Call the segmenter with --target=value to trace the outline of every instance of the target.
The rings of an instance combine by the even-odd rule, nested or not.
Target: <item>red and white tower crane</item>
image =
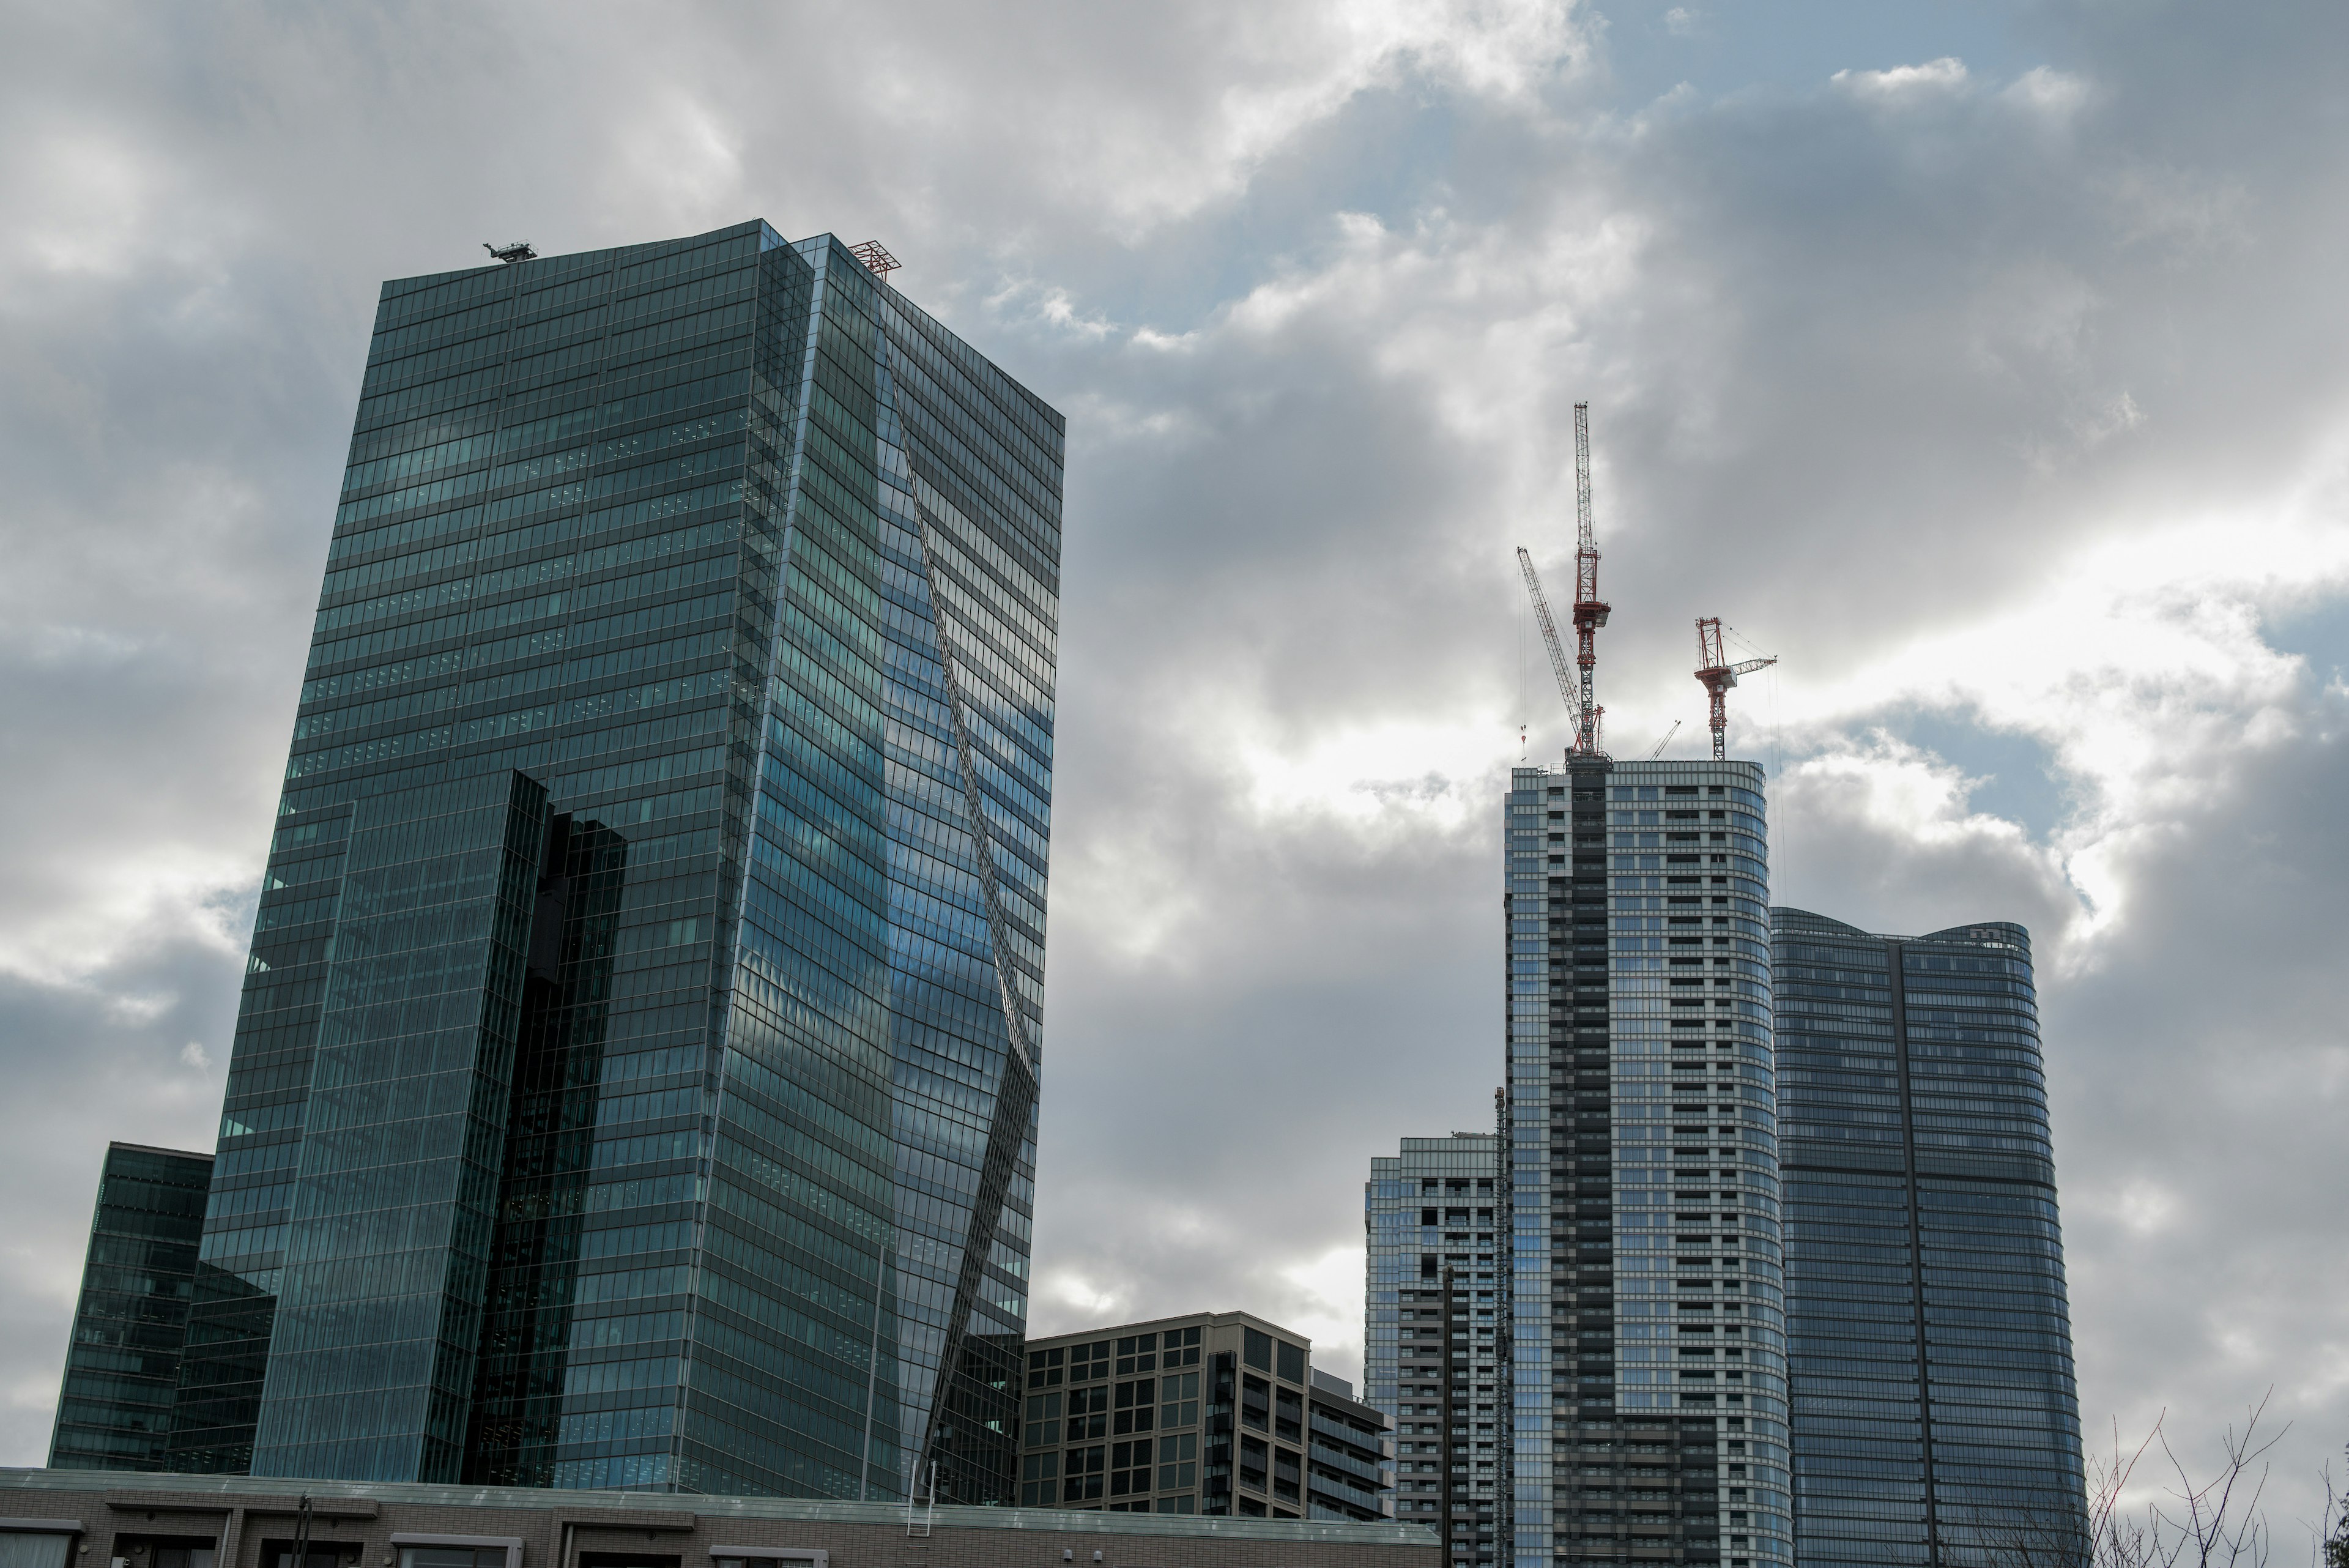
[[[1595,545],[1591,489],[1588,403],[1578,402],[1574,410],[1578,520],[1577,594],[1572,618],[1578,635],[1577,663],[1579,674],[1580,699],[1578,748],[1584,755],[1600,755],[1602,709],[1596,704],[1594,696],[1595,630],[1607,624],[1610,607],[1598,598],[1598,551]]]
[[[1737,684],[1739,677],[1777,663],[1775,656],[1759,657],[1732,664],[1726,658],[1723,648],[1722,621],[1718,617],[1695,619],[1699,646],[1699,666],[1694,674],[1709,694],[1713,759],[1719,762],[1725,759],[1726,691]]]
[[[1603,755],[1603,708],[1595,702],[1595,630],[1607,623],[1610,607],[1597,597],[1598,553],[1594,538],[1587,403],[1575,404],[1575,436],[1578,521],[1577,595],[1571,613],[1578,644],[1573,669],[1569,669],[1559,635],[1529,552],[1520,545],[1517,555],[1564,702],[1578,732],[1569,753],[1592,757]]]

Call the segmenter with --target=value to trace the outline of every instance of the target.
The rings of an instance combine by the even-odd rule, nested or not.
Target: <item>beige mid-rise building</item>
[[[1371,1521],[1388,1517],[1392,1445],[1384,1415],[1354,1398],[1350,1384],[1312,1369],[1310,1338],[1245,1312],[1190,1314],[1027,1342],[1019,1490],[1020,1506],[1272,1518]]]

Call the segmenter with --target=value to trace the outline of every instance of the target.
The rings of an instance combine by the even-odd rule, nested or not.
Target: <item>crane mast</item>
[[[1708,692],[1713,760],[1721,761],[1725,759],[1726,691],[1736,685],[1739,677],[1777,663],[1775,656],[1761,657],[1731,664],[1724,653],[1722,620],[1716,617],[1695,619],[1699,646],[1699,666],[1694,674]]]
[[[1590,470],[1588,402],[1578,402],[1574,409],[1578,527],[1577,590],[1572,617],[1577,634],[1577,663],[1579,678],[1577,750],[1588,757],[1599,754],[1603,710],[1595,702],[1595,631],[1608,623],[1609,606],[1598,597],[1598,551],[1595,545]]]

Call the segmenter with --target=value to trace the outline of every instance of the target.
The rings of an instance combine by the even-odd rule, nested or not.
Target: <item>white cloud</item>
[[[0,1265],[6,1343],[58,1346],[98,1148],[109,1135],[201,1145],[210,1137],[244,934],[377,280],[472,263],[490,237],[585,248],[766,215],[786,230],[882,236],[909,262],[900,283],[1070,416],[1069,524],[1037,1326],[1203,1306],[1251,1305],[1340,1345],[1356,1276],[1362,1161],[1400,1135],[1482,1124],[1498,1059],[1494,798],[1524,717],[1545,751],[1560,729],[1536,649],[1525,698],[1515,544],[1552,563],[1570,532],[1568,406],[1593,401],[1609,627],[1600,678],[1619,747],[1700,718],[1687,621],[1723,612],[1786,659],[1736,697],[1732,740],[1795,758],[1775,798],[1782,888],[1829,914],[1906,930],[2006,912],[2039,933],[2088,1421],[2166,1402],[2199,1431],[2274,1377],[2316,1433],[2349,1419],[2349,1331],[2320,1196],[2341,1184],[2337,954],[2344,698],[2268,628],[2349,599],[2349,327],[2335,309],[2340,151],[2292,121],[2349,40],[2314,11],[2249,40],[2222,14],[2113,12],[2076,36],[2020,10],[1997,57],[2064,62],[1978,78],[1925,26],[1898,22],[1890,69],[1809,70],[1806,90],[1675,88],[1667,113],[1608,99],[1583,10],[1532,1],[1123,8],[1047,3],[1014,11],[826,12],[450,11],[406,30],[330,18],[290,33],[261,7],[160,33],[99,7],[50,8],[0,64],[12,236],[0,250],[0,456],[12,478],[0,649],[0,1037],[53,1117],[0,1161],[27,1225]],[[0,1443],[36,1457],[55,1372],[48,1348],[0,1364],[0,1386],[34,1391]],[[1701,27],[1734,66],[1740,15],[1679,6],[1665,29]],[[2054,770],[2044,822],[2002,802],[2036,761]]]
[[[2087,104],[2091,96],[2090,83],[2081,76],[2042,66],[2025,72],[2002,90],[2002,97],[2054,121],[2067,120]]]
[[[1944,57],[1923,63],[1878,70],[1839,69],[1831,79],[1857,96],[1886,103],[1953,95],[1967,87],[1971,78],[1963,61],[1954,57]]]

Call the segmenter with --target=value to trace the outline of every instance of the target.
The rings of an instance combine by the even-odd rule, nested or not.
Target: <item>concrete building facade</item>
[[[1309,1338],[1244,1312],[1180,1315],[1031,1340],[1027,1346],[1019,1501],[1021,1506],[1279,1519],[1370,1520],[1383,1517],[1387,1435],[1381,1413],[1352,1398],[1350,1386],[1311,1373]]]
[[[305,1568],[1052,1568],[1068,1563],[1124,1568],[1435,1568],[1434,1538],[1415,1528],[1382,1523],[1118,1514],[1066,1511],[629,1492],[321,1481],[279,1482],[243,1478],[0,1469],[0,1547],[22,1568],[293,1568],[307,1501]]]

